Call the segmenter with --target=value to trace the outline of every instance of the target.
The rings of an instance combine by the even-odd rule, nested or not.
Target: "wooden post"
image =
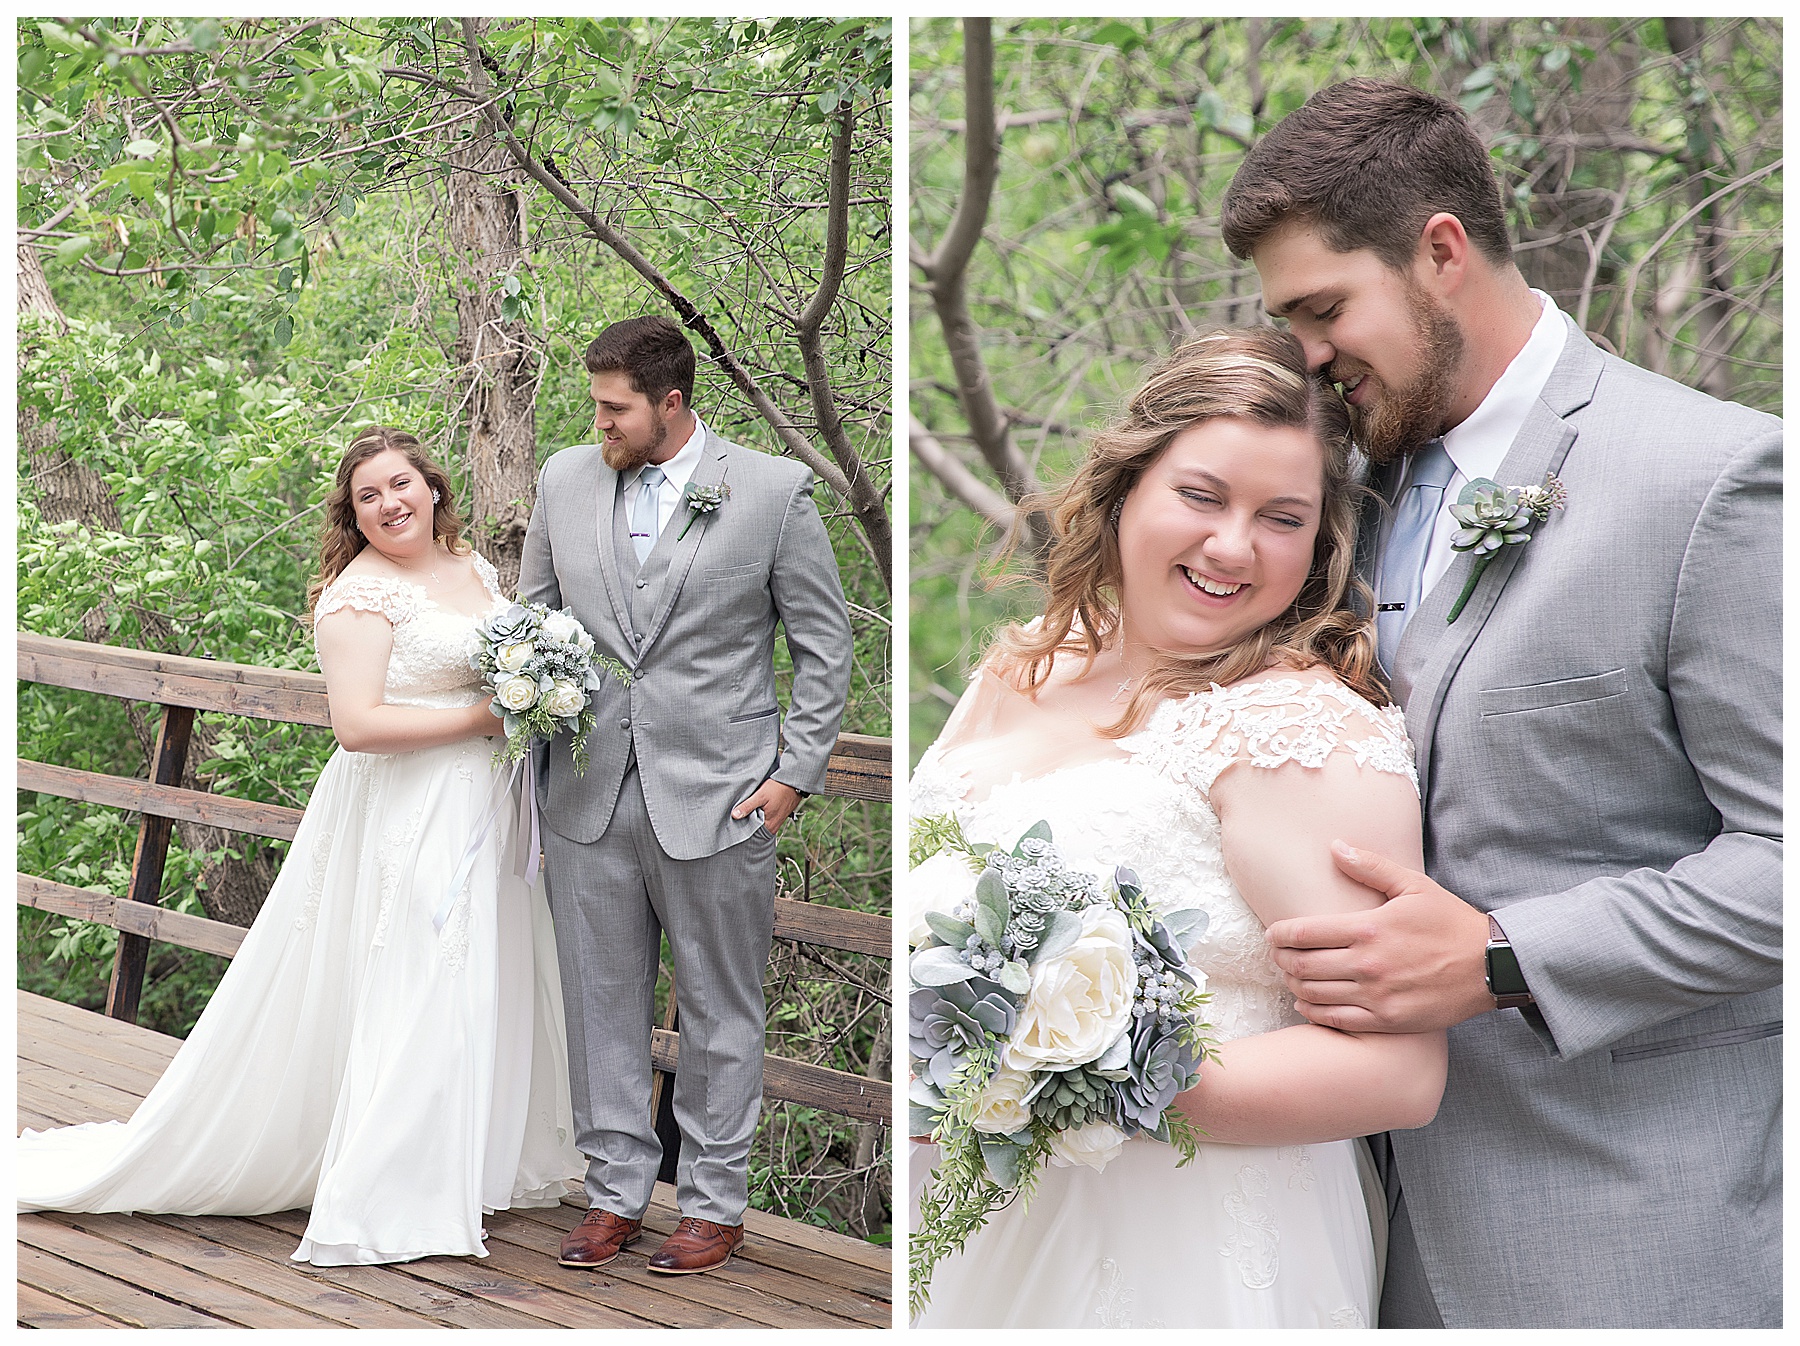
[[[674,1073],[657,1070],[653,1072],[651,1106],[653,1128],[662,1145],[662,1157],[657,1180],[669,1183],[676,1183],[681,1137],[673,1112]],[[671,970],[668,998],[660,1027],[669,1031],[678,1031],[679,1018],[673,971]]]
[[[126,900],[158,904],[173,820],[147,813],[142,816]],[[144,936],[119,933],[114,967],[108,991],[106,1015],[129,1022],[136,1022],[146,965],[149,941]],[[178,785],[184,769],[195,712],[190,706],[166,706],[151,760],[149,781],[157,785]]]

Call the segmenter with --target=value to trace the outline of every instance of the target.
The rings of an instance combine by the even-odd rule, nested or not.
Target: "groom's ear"
[[[681,390],[677,388],[671,388],[664,396],[659,412],[665,418],[673,416],[685,409],[685,401]]]
[[[1426,221],[1421,231],[1415,263],[1415,273],[1418,280],[1441,297],[1448,297],[1460,289],[1467,276],[1472,252],[1472,247],[1461,221],[1450,212],[1437,212]]]

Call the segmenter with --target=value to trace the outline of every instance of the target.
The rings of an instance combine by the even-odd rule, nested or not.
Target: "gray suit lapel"
[[[594,471],[582,475],[591,484],[592,496],[586,503],[588,513],[594,524],[596,548],[603,584],[628,648],[635,648],[629,609],[615,547],[618,525],[616,519],[619,476],[605,461],[599,449],[594,454]]]
[[[646,572],[658,589],[650,596],[655,604],[655,614],[646,629],[639,650],[640,656],[660,634],[681,591],[710,522],[711,514],[694,514],[683,506],[679,506],[646,562]],[[692,486],[715,486],[725,481],[727,465],[725,442],[708,431],[701,460],[689,481]],[[667,555],[666,569],[659,553]],[[728,501],[722,508],[731,508]]]
[[[1488,566],[1466,606],[1453,625],[1446,620],[1474,565],[1473,557],[1460,555],[1420,604],[1397,649],[1393,693],[1405,709],[1409,734],[1415,744],[1421,795],[1429,789],[1432,740],[1449,683],[1494,609],[1511,576],[1527,559],[1531,544],[1507,549]],[[1565,419],[1591,401],[1604,363],[1600,351],[1571,323],[1564,350],[1545,387],[1502,462],[1497,479],[1502,486],[1534,485],[1561,468],[1579,430]]]

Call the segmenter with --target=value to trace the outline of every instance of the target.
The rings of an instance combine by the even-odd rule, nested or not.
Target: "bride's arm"
[[[1434,1117],[1444,1088],[1447,1056],[1444,1034],[1353,1034],[1308,1024],[1232,1041],[1219,1048],[1220,1061],[1204,1064],[1198,1085],[1178,1097],[1178,1106],[1213,1142],[1267,1145],[1312,1143],[1422,1126]],[[1336,751],[1317,769],[1292,762],[1272,769],[1237,763],[1216,780],[1210,796],[1220,820],[1225,866],[1247,902],[1265,924],[1292,916],[1367,909],[1379,904],[1380,896],[1342,876],[1332,861],[1328,846],[1337,837],[1422,870],[1419,802],[1407,778],[1359,766],[1348,752]]]
[[[383,704],[387,668],[393,645],[393,625],[380,614],[346,607],[319,618],[314,631],[319,664],[325,676],[333,731],[340,745],[351,752],[384,754],[415,750],[500,732],[500,722],[488,710],[489,697],[472,706],[440,709]]]

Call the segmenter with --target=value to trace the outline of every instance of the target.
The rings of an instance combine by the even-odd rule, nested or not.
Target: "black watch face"
[[[1488,990],[1497,998],[1528,996],[1529,991],[1514,951],[1507,945],[1490,945],[1486,950]]]

